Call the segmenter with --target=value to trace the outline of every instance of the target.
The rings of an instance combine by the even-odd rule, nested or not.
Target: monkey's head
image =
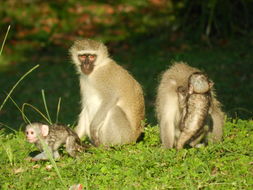
[[[77,69],[79,73],[82,73],[86,75],[89,75],[98,64],[103,62],[104,59],[108,57],[108,52],[107,48],[103,43],[89,39],[81,39],[83,40],[78,40],[74,42],[73,46],[70,48],[70,52],[72,59],[73,63],[75,64]]]
[[[39,135],[42,138],[46,137],[48,135],[49,131],[49,126],[41,123],[32,123],[28,125],[27,124],[25,132],[26,134],[26,138],[29,143],[36,143],[39,139]]]
[[[189,78],[188,84],[189,90],[189,92],[190,94],[195,93],[205,93],[209,91],[213,85],[213,83],[209,80],[207,76],[201,72],[196,72],[192,74]]]

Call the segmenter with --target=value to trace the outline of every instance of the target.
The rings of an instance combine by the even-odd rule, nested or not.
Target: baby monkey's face
[[[26,137],[28,142],[30,143],[34,143],[38,141],[37,135],[35,130],[31,128],[27,128],[29,129],[26,129]]]

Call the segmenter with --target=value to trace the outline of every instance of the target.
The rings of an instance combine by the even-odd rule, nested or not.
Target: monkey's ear
[[[43,137],[44,135],[44,137],[48,135],[49,131],[49,126],[47,125],[42,125],[41,128],[41,133]]]

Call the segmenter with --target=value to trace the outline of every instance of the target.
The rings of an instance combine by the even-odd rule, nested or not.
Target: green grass
[[[93,148],[74,159],[70,157],[63,151],[63,157],[56,164],[65,183],[68,186],[79,183],[83,184],[85,189],[168,189],[252,189],[253,185],[253,180],[252,176],[253,168],[253,121],[234,120],[226,123],[224,139],[222,143],[210,145],[199,149],[184,149],[178,152],[174,149],[168,150],[162,149],[160,146],[158,130],[158,126],[148,126],[145,131],[145,136],[144,140],[136,144],[131,145],[117,146],[113,148]],[[24,133],[18,131],[13,134],[6,135],[1,130],[0,161],[0,185],[1,189],[64,189],[64,188],[54,168],[46,169],[52,164],[48,161],[42,162],[30,162],[25,159],[31,152],[37,150],[34,146],[24,141]]]

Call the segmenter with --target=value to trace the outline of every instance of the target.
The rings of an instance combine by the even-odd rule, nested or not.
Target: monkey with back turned
[[[54,159],[58,159],[60,156],[58,150],[60,146],[65,144],[66,146],[66,150],[70,156],[75,157],[77,153],[77,152],[81,152],[85,150],[86,147],[82,144],[79,138],[76,133],[69,128],[63,125],[60,125],[54,124],[50,126],[42,123],[31,123],[26,126],[26,131],[25,129],[27,141],[31,143],[34,143],[40,151],[43,151],[41,153],[32,158],[33,161],[44,160],[48,159],[48,156],[46,152],[43,148],[42,141],[47,145],[49,150],[52,154]]]
[[[193,73],[200,72],[200,70],[196,68],[190,66],[182,62],[175,62],[171,67],[164,72],[162,76],[161,81],[158,88],[156,102],[156,111],[160,128],[160,134],[162,145],[166,148],[172,148],[177,147],[178,142],[182,131],[182,122],[186,124],[187,120],[195,123],[195,120],[190,120],[192,113],[185,116],[186,111],[185,106],[187,106],[186,98],[180,99],[180,88],[186,89],[188,88],[189,78]],[[210,105],[207,118],[204,122],[205,127],[203,127],[208,129],[196,134],[199,137],[204,136],[200,139],[206,142],[217,142],[221,141],[223,133],[224,118],[224,114],[221,108],[221,103],[217,100],[213,86],[210,90]],[[199,117],[198,121],[203,116],[196,114],[192,114]],[[183,143],[179,143],[182,144],[177,148],[181,148]],[[202,109],[207,105],[203,105],[201,109],[206,110]],[[205,85],[201,88],[205,89]],[[207,112],[203,112],[205,116]],[[188,95],[184,96],[187,97]],[[206,100],[202,101],[205,102]]]

